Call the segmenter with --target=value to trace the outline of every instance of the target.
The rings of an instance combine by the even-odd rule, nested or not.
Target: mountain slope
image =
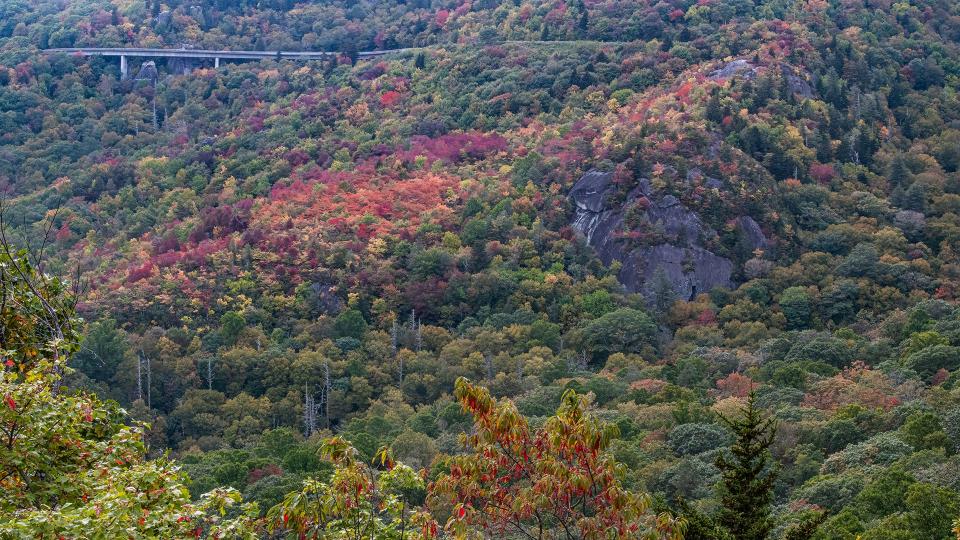
[[[428,468],[437,456],[460,451],[455,437],[467,424],[449,397],[456,377],[468,375],[534,417],[550,414],[565,387],[592,393],[596,410],[622,429],[614,453],[628,466],[627,483],[709,510],[716,505],[714,449],[721,444],[717,416],[732,411],[754,387],[762,406],[781,420],[774,454],[784,468],[776,490],[779,516],[815,505],[832,513],[822,538],[908,533],[925,508],[917,497],[880,508],[869,496],[880,475],[904,472],[917,494],[939,488],[947,506],[956,502],[956,371],[960,163],[960,11],[952,2],[534,2],[92,3],[0,2],[0,160],[0,185],[8,220],[28,243],[48,236],[54,273],[78,266],[90,289],[80,307],[90,322],[74,382],[116,399],[153,424],[152,442],[187,455],[198,490],[227,482],[267,502],[315,466],[267,452],[274,429],[336,429],[367,455],[390,443],[404,460]],[[336,61],[235,63],[175,76],[161,61],[159,84],[122,80],[110,60],[38,54],[46,46],[174,46],[209,48],[318,49],[344,52]],[[327,400],[318,425],[304,427],[304,388]],[[357,49],[423,47],[355,65],[349,58]],[[135,375],[147,358],[153,371],[149,404]]]

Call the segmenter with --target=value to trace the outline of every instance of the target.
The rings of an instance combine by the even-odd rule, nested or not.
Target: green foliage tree
[[[589,352],[595,356],[620,352],[641,352],[644,346],[651,346],[655,343],[656,325],[652,318],[644,312],[630,308],[622,308],[605,314],[589,322],[580,330],[583,342]]]
[[[730,442],[729,433],[720,426],[713,424],[693,423],[679,425],[671,430],[668,435],[668,441],[672,449],[679,455],[697,454],[722,447]]]
[[[27,316],[8,317],[6,348],[0,352],[5,357],[29,357],[29,362],[9,363],[0,379],[0,439],[0,536],[8,538],[113,538],[133,536],[163,538],[207,535],[211,537],[256,538],[253,522],[257,507],[240,504],[239,494],[232,490],[214,490],[193,504],[179,468],[167,459],[147,460],[142,427],[125,425],[125,413],[115,404],[105,403],[85,392],[60,393],[58,387],[69,357],[64,352],[77,350],[75,334],[50,327],[53,321],[75,321],[72,298],[65,298],[66,285],[24,270],[30,267],[22,255],[7,258],[2,287],[9,302]],[[5,271],[12,266],[20,269],[11,274]]]
[[[786,318],[787,328],[795,330],[806,329],[809,325],[812,312],[812,308],[811,299],[806,289],[802,287],[791,287],[784,290],[778,300],[781,310]]]
[[[952,445],[950,439],[944,431],[939,417],[931,412],[920,412],[910,416],[902,427],[901,431],[903,440],[914,447],[916,451],[938,448],[942,448],[952,452]]]
[[[666,313],[678,298],[678,294],[663,268],[659,267],[654,273],[648,288],[654,310],[657,314],[662,315]]]
[[[951,538],[952,517],[960,512],[960,496],[953,490],[927,483],[915,483],[908,489],[906,497],[906,505],[907,509],[906,520],[907,528],[915,539],[947,539]]]
[[[914,353],[907,357],[906,362],[907,367],[914,370],[924,377],[929,377],[941,369],[952,370],[960,366],[960,348],[948,345],[934,345],[922,349]]]
[[[96,380],[108,380],[112,378],[123,359],[128,346],[124,335],[116,326],[116,321],[108,319],[92,323],[88,329],[79,349],[73,357],[72,364],[78,370]]]
[[[348,337],[358,339],[362,338],[367,326],[362,314],[359,310],[353,309],[347,309],[337,316],[334,325],[335,332],[338,337]]]
[[[717,457],[716,464],[722,475],[721,506],[716,519],[737,540],[765,540],[775,524],[771,514],[771,504],[773,500],[773,488],[777,473],[777,466],[772,460],[769,449],[773,442],[777,422],[772,418],[765,418],[756,403],[756,393],[752,391],[738,418],[720,417],[736,438],[730,449],[730,456],[723,452]]]
[[[424,480],[410,467],[393,461],[385,447],[380,450],[375,461],[383,470],[376,469],[360,461],[358,452],[344,438],[334,437],[323,442],[320,453],[334,464],[334,471],[328,482],[313,478],[305,481],[302,489],[291,493],[267,512],[267,519],[271,529],[281,533],[289,533],[299,538],[319,539],[324,538],[372,538],[390,540],[425,540],[437,537],[439,527],[428,513],[415,505],[425,497]]]
[[[242,331],[246,326],[246,321],[240,312],[230,311],[220,317],[220,330],[221,338],[225,344],[230,345],[234,344]]]

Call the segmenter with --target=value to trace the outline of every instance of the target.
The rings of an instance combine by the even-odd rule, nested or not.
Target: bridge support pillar
[[[220,57],[215,57],[214,60],[215,65],[215,69],[218,69],[220,66]]]
[[[120,55],[120,62],[121,80],[127,79],[129,74],[128,61],[126,55]]]

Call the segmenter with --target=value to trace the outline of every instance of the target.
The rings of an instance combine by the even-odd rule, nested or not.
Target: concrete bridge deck
[[[299,60],[303,61],[326,59],[343,53],[320,51],[251,51],[191,49],[149,48],[54,48],[41,51],[50,54],[60,53],[85,56],[98,56],[119,57],[121,64],[121,76],[125,79],[128,75],[127,57],[209,59],[214,60],[215,67],[219,67],[220,60],[265,60],[270,59]],[[378,57],[386,54],[405,51],[409,49],[396,49],[379,51],[363,51],[356,54],[359,59]]]

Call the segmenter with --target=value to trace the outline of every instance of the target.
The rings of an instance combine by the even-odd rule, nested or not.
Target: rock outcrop
[[[711,80],[724,81],[736,78],[753,79],[757,76],[761,69],[744,59],[738,59],[729,62],[708,74]],[[813,98],[816,94],[808,81],[810,77],[808,73],[792,66],[781,64],[779,68],[782,76],[785,80],[790,91],[803,98]]]
[[[158,78],[159,74],[154,61],[147,61],[142,64],[138,73],[134,79],[138,81],[146,81],[151,84],[155,85]]]
[[[749,62],[743,59],[739,59],[730,62],[714,71],[709,74],[710,78],[714,80],[727,80],[742,75],[748,78],[752,78],[756,73],[756,68]]]
[[[683,205],[673,195],[658,196],[652,192],[649,180],[643,179],[627,196],[626,201],[613,203],[610,199],[616,191],[611,173],[592,171],[584,175],[573,187],[570,196],[576,210],[573,227],[583,235],[606,265],[618,260],[622,264],[618,278],[628,290],[650,296],[654,294],[655,281],[662,282],[664,276],[678,298],[688,299],[717,287],[730,287],[733,264],[729,259],[716,255],[704,247],[705,241],[716,236],[716,232],[702,221],[698,215]],[[630,239],[631,228],[624,226],[628,207],[632,214],[630,219],[642,223],[632,230],[646,235],[648,241],[638,244]],[[766,240],[753,219],[740,226],[760,235],[755,238],[758,243]]]
[[[751,216],[740,216],[736,221],[737,229],[741,236],[746,239],[747,244],[754,250],[759,249],[766,250],[771,244],[762,231],[758,223]]]

